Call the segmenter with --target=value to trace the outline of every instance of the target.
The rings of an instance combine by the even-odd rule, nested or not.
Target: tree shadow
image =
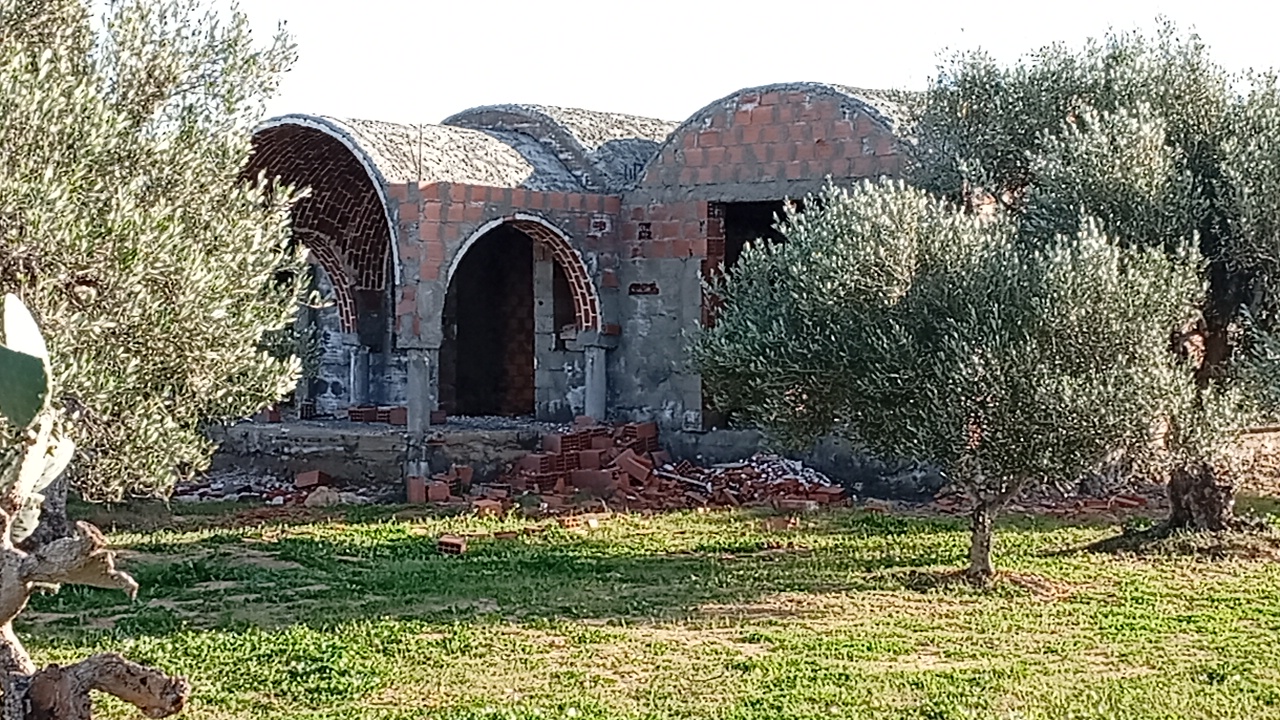
[[[849,513],[825,513],[808,519],[803,530],[775,532],[751,529],[764,515],[701,517],[687,536],[666,528],[657,540],[640,533],[615,535],[568,530],[556,526],[523,534],[471,538],[465,555],[448,557],[437,552],[437,537],[400,524],[377,525],[366,533],[285,533],[273,541],[225,535],[178,550],[140,540],[122,562],[143,586],[138,602],[130,605],[118,593],[70,586],[57,595],[36,598],[31,605],[37,622],[22,630],[35,636],[124,639],[247,626],[271,629],[300,625],[316,629],[375,616],[452,623],[498,616],[520,622],[578,620],[626,623],[694,619],[707,607],[753,606],[773,596],[893,591],[932,592],[958,590],[923,580],[961,562],[963,546],[943,535],[955,532],[955,525]],[[717,530],[722,524],[734,524],[740,532]]]

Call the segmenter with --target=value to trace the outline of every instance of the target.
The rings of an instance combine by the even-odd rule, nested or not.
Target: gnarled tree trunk
[[[1167,530],[1183,530],[1222,531],[1233,529],[1236,525],[1234,513],[1234,484],[1218,475],[1212,467],[1205,463],[1195,463],[1188,466],[1176,468],[1171,474],[1168,486],[1168,494],[1171,505],[1171,513],[1166,525]]]
[[[139,586],[128,574],[115,569],[113,553],[107,549],[104,535],[89,523],[77,522],[71,535],[26,552],[15,547],[9,537],[10,515],[0,508],[0,682],[3,686],[2,720],[89,720],[92,716],[90,690],[106,692],[139,707],[148,717],[163,718],[182,710],[191,691],[187,681],[125,660],[117,654],[101,654],[65,667],[54,665],[38,669],[13,631],[12,622],[25,607],[32,593],[38,588],[69,583],[124,590],[133,598]]]
[[[67,512],[67,499],[69,482],[68,477],[64,474],[52,482],[43,492],[44,498],[42,503],[39,522],[33,534],[21,543],[18,547],[29,551],[70,535],[71,530]]]

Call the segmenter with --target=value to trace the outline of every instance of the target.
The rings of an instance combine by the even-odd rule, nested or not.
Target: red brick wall
[[[617,268],[619,251],[616,220],[621,206],[619,197],[592,194],[540,192],[527,190],[441,183],[436,184],[392,186],[391,196],[399,204],[401,277],[402,286],[396,309],[397,332],[412,339],[426,335],[419,309],[419,284],[433,286],[433,292],[443,293],[448,269],[465,242],[487,223],[506,220],[548,248],[565,273],[573,292],[576,319],[581,328],[598,328],[603,324],[598,289]],[[569,241],[540,224],[515,218],[517,212],[535,216],[559,229]]]
[[[655,259],[697,257],[705,257],[708,251],[707,236],[707,217],[708,203],[704,201],[684,201],[667,203],[655,203],[628,208],[622,229],[622,239],[626,252],[626,257]]]
[[[709,114],[691,121],[678,130],[644,174],[639,187],[698,186],[732,183],[755,183],[823,178],[829,174],[836,178],[863,178],[899,174],[900,162],[894,137],[888,128],[839,94],[816,90],[781,92],[746,92],[729,100]]]

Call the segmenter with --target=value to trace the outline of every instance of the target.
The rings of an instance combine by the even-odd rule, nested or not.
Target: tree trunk
[[[50,484],[44,491],[44,500],[41,506],[39,523],[34,533],[20,544],[21,549],[29,551],[47,544],[55,540],[67,537],[71,535],[67,511],[68,480],[65,474]]]
[[[1167,523],[1168,530],[1179,530],[1222,531],[1232,529],[1236,524],[1234,516],[1234,484],[1219,477],[1210,464],[1196,463],[1189,466],[1176,468],[1171,474],[1167,489],[1172,510]]]
[[[95,690],[111,694],[140,708],[148,717],[162,718],[181,711],[191,691],[187,681],[128,661],[116,654],[101,654],[67,666],[52,665],[38,670],[14,633],[11,623],[26,605],[32,590],[39,586],[55,586],[70,583],[122,590],[135,598],[138,585],[129,575],[116,569],[112,552],[107,548],[105,536],[95,527],[81,521],[68,536],[46,543],[29,553],[15,547],[9,539],[10,511],[19,505],[11,498],[0,506],[0,681],[5,695],[0,702],[0,720],[88,720],[92,717],[90,692]]]
[[[971,540],[969,565],[966,574],[973,580],[986,583],[994,574],[992,562],[993,526],[995,514],[991,505],[983,501],[978,501],[971,514]]]
[[[50,665],[37,672],[30,682],[28,696],[31,706],[28,720],[92,720],[90,690],[96,690],[110,694],[134,705],[148,717],[163,718],[181,712],[191,691],[186,679],[168,677],[159,671],[131,662],[116,653],[103,653],[66,667]]]

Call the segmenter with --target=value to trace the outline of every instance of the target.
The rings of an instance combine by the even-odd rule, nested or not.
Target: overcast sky
[[[941,50],[983,48],[1007,60],[1057,39],[1075,44],[1114,28],[1152,27],[1159,14],[1197,31],[1206,40],[1221,63],[1234,70],[1280,66],[1277,24],[1280,14],[1267,0],[1114,0],[939,2],[786,2],[699,0],[525,0],[239,0],[239,6],[265,35],[281,20],[296,40],[300,55],[270,113],[302,112],[403,122],[438,122],[454,112],[477,105],[515,102],[570,106],[682,120],[710,102],[742,87],[798,80],[828,81],[869,88],[922,88],[933,73]]]

